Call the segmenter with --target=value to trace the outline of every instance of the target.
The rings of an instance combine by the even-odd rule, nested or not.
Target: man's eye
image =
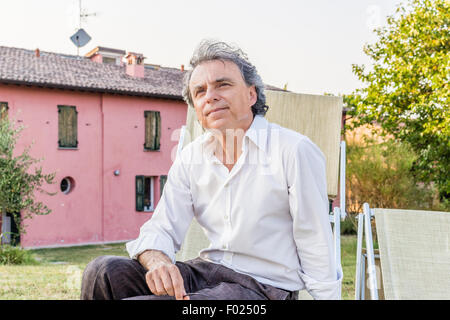
[[[221,83],[220,82],[219,87],[227,86],[230,84],[226,83]]]
[[[202,89],[200,89],[195,92],[195,96],[197,96],[205,91]]]

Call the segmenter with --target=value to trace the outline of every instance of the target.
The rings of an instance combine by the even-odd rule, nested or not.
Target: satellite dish
[[[75,34],[70,37],[70,39],[75,45],[78,48],[85,46],[91,39],[91,37],[83,30],[85,29],[80,28]]]

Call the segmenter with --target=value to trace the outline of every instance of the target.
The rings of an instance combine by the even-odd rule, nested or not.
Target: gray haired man
[[[255,68],[241,50],[222,42],[206,40],[200,43],[191,60],[191,68],[185,75],[183,95],[189,106],[195,108],[198,120],[206,132],[184,148],[171,167],[163,194],[151,219],[142,226],[138,239],[126,243],[130,258],[103,256],[92,261],[84,271],[81,299],[240,299],[295,299],[299,290],[306,288],[315,299],[339,299],[342,276],[334,262],[334,250],[329,220],[324,157],[319,148],[303,135],[269,122],[264,117],[267,110],[263,83]],[[189,261],[175,261],[175,254],[179,249],[191,222],[195,217],[211,242],[209,247],[202,250],[197,258]]]

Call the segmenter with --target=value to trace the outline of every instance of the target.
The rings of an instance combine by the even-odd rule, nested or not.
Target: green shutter
[[[75,106],[62,106],[61,104],[58,108],[58,135],[59,139],[58,141],[59,147],[66,148],[78,148],[77,131],[77,115],[78,113]]]
[[[160,178],[160,197],[162,197],[164,187],[167,180],[167,175],[161,175]]]
[[[0,102],[0,120],[6,118],[7,116],[8,107],[8,103],[6,102]]]
[[[160,150],[160,145],[161,127],[161,121],[160,112],[155,112],[155,127],[156,125],[155,132],[155,141],[154,146],[155,144],[155,150]]]
[[[160,111],[144,111],[145,121],[145,138],[144,149],[149,150],[160,150],[161,123]]]
[[[144,211],[144,189],[145,191],[144,184],[144,176],[136,176],[136,211]]]

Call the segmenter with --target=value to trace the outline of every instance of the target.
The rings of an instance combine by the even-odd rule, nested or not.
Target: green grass
[[[341,236],[341,249],[342,247],[341,256],[341,262],[343,271],[342,294],[342,299],[347,300],[354,300],[355,292],[355,283],[356,261],[356,253],[357,245],[356,236]]]
[[[87,264],[93,259],[98,256],[105,255],[111,255],[128,256],[125,247],[125,243],[119,244],[96,245],[62,248],[29,250],[39,264],[27,265],[0,265],[0,300],[44,300],[79,299],[82,273]]]
[[[87,264],[97,256],[108,255],[128,256],[124,242],[120,244],[94,245],[63,248],[29,250],[39,263],[24,265],[0,265],[0,300],[44,300],[79,299],[82,273]],[[342,250],[342,263],[344,275],[342,290],[342,296],[344,300],[354,299],[354,286],[356,255],[356,236],[342,236],[341,240]]]

